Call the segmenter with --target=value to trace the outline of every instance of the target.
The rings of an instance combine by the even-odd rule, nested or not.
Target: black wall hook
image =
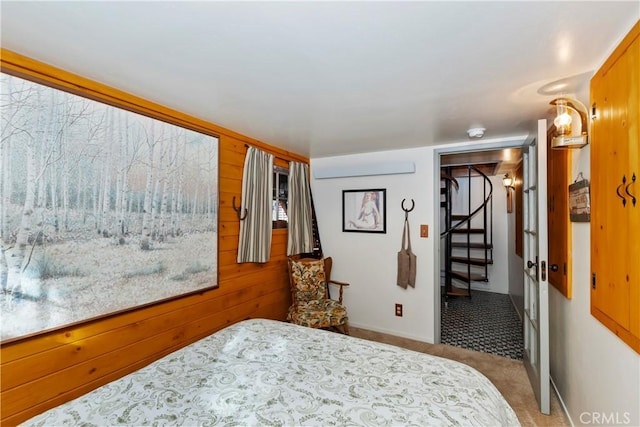
[[[634,184],[636,180],[636,176],[634,172],[633,174],[630,183],[626,185],[625,189],[625,193],[631,198],[633,206],[635,207],[636,203],[636,199],[635,195],[629,192],[629,187]]]
[[[405,219],[408,218],[408,213],[412,211],[415,207],[415,203],[414,199],[411,199],[412,205],[411,204],[411,208],[408,209],[404,207],[404,204],[406,199],[403,199],[401,203],[401,207],[405,213]]]
[[[233,208],[236,212],[238,216],[238,219],[242,221],[243,220],[247,217],[247,208],[244,208],[244,212],[242,215],[242,207],[236,207],[236,198],[234,195],[232,201],[232,206]]]
[[[415,207],[415,203],[414,199],[411,199],[412,204],[411,208],[408,209],[404,207],[404,204],[406,199],[403,199],[401,205],[402,209],[406,212],[411,212],[414,208]]]

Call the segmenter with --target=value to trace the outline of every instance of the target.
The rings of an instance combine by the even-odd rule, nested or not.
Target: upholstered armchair
[[[292,304],[288,312],[287,321],[296,324],[313,328],[333,328],[345,334],[349,335],[348,324],[348,318],[346,309],[342,303],[343,297],[343,288],[350,284],[331,280],[330,276],[333,258],[318,259],[289,257],[288,262],[289,274],[292,299]],[[339,300],[330,299],[329,283],[339,286]]]

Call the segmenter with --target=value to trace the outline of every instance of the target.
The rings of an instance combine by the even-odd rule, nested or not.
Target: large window
[[[274,166],[274,177],[273,181],[274,183],[272,203],[272,213],[273,227],[274,229],[283,228],[287,228],[288,224],[288,169],[277,166]]]
[[[218,138],[210,136],[2,73],[0,96],[2,138],[0,148],[0,309],[3,319],[0,331],[2,340],[23,336],[166,299],[217,285]]]

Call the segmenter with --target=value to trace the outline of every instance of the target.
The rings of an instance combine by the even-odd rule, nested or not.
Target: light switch
[[[423,224],[421,225],[420,226],[420,237],[427,238],[428,236],[428,225],[424,224]]]

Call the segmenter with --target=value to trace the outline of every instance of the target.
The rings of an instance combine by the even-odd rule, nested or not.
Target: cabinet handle
[[[625,193],[631,198],[633,206],[635,207],[636,203],[636,199],[635,195],[631,194],[629,191],[629,187],[634,184],[636,180],[636,176],[634,172],[630,183],[626,185],[625,189]]]
[[[623,175],[622,182],[623,183],[619,185],[616,190],[616,193],[622,200],[623,207],[626,206],[626,200],[624,196],[620,193],[620,189],[625,186],[626,181],[626,177],[627,176]]]

